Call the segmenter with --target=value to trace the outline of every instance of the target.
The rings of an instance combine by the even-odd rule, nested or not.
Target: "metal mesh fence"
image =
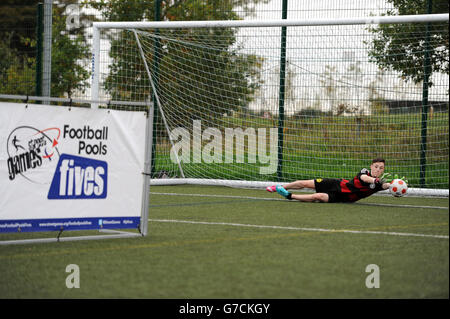
[[[332,26],[320,29],[320,38],[317,29],[311,28],[308,34],[297,36],[287,30],[284,66],[281,61],[282,30],[262,44],[266,53],[262,76],[263,88],[253,90],[255,94],[242,109],[249,112],[227,112],[237,117],[227,120],[245,124],[247,114],[260,117],[279,128],[280,91],[283,86],[286,147],[295,136],[294,148],[298,150],[301,144],[297,136],[301,132],[310,132],[309,144],[319,148],[347,148],[338,143],[324,144],[323,140],[335,138],[327,135],[327,130],[312,131],[319,123],[351,122],[349,130],[358,137],[361,129],[368,130],[376,126],[394,132],[402,144],[415,144],[414,157],[407,166],[414,169],[413,183],[417,186],[448,188],[448,28],[439,28],[442,35],[440,40],[433,29],[396,30],[362,26],[352,30],[353,36],[346,35],[338,28]],[[304,0],[300,1],[274,0],[230,0],[224,1],[204,0],[112,0],[108,1],[70,0],[52,1],[51,19],[46,14],[45,5],[34,1],[7,1],[0,3],[0,55],[0,94],[43,95],[89,100],[92,95],[92,21],[165,21],[258,19],[324,19],[448,12],[448,2],[439,0],[398,1],[394,0]],[[370,155],[352,157],[340,162],[335,150],[332,159],[320,150],[313,150],[303,157],[288,159],[292,154],[286,153],[284,159],[293,163],[282,179],[314,177],[300,173],[302,167],[310,165],[308,172],[323,172],[316,165],[335,167],[345,165],[356,167],[380,150],[370,147],[373,138],[357,146],[368,151]],[[102,37],[102,49],[105,56],[104,73],[110,72],[112,66],[135,85],[132,69],[115,64],[110,48],[112,32]],[[103,85],[99,96],[105,100],[116,99],[141,102],[148,99],[149,94],[136,94],[139,90],[112,91]],[[252,43],[255,37],[243,29],[236,33],[241,53],[258,55]],[[157,172],[177,170],[167,159],[168,153],[160,156],[164,161],[156,162]],[[404,52],[391,53],[386,43],[397,41],[404,45]],[[364,116],[375,114],[381,119],[374,124],[364,123]],[[399,150],[386,152],[399,161],[406,152]],[[428,72],[424,67],[427,51],[431,52]],[[49,51],[49,34],[45,27],[50,19],[51,51]],[[434,47],[426,49],[428,31]],[[424,79],[431,83],[424,98]],[[424,164],[435,168],[425,173]],[[394,34],[402,34],[402,38],[396,39]],[[349,171],[340,169],[336,174]],[[284,82],[279,82],[283,72]],[[431,74],[426,80],[426,71]],[[424,123],[427,131],[424,138]],[[396,144],[393,138],[389,144]]]

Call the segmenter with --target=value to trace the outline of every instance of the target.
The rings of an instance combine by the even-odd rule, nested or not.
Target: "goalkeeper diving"
[[[299,180],[283,185],[274,185],[266,188],[267,191],[272,193],[275,192],[290,200],[297,200],[303,202],[322,202],[326,203],[345,202],[355,202],[382,190],[388,189],[391,181],[397,178],[397,175],[393,177],[388,173],[384,173],[385,167],[385,161],[382,157],[373,159],[369,169],[364,168],[351,180],[341,179],[321,178],[309,180]],[[290,189],[298,189],[308,188],[313,189],[317,192],[313,194],[294,194],[288,191]],[[401,178],[407,183],[404,177]]]

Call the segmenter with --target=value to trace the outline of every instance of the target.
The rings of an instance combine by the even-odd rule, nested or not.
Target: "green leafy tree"
[[[0,42],[0,55],[2,58],[0,61],[0,93],[9,94],[15,94],[19,95],[24,94],[30,94],[34,92],[35,80],[35,57],[20,56],[18,53],[18,49],[12,48],[10,46],[11,35],[6,34],[4,42]],[[32,44],[30,44],[31,48]]]
[[[11,94],[33,94],[35,85],[35,47],[36,13],[36,7],[38,0],[5,0],[0,3],[0,37],[2,40],[0,42],[0,93]]]
[[[37,0],[6,0],[0,6],[0,21],[3,27],[0,31],[3,41],[0,42],[0,53],[2,58],[0,62],[0,93],[15,94],[26,94],[31,95],[35,94],[35,77],[37,44],[36,39]],[[52,33],[52,75],[51,92],[52,96],[71,96],[76,92],[83,92],[88,86],[89,71],[87,66],[83,65],[89,59],[90,55],[82,23],[77,30],[67,30],[66,23],[67,15],[64,14],[67,5],[77,3],[77,0],[61,0],[53,2]]]
[[[0,37],[3,41],[8,40],[8,45],[10,48],[15,50],[16,54],[20,56],[21,59],[25,60],[35,55],[35,50],[30,45],[30,43],[26,43],[22,38],[31,38],[35,36],[36,28],[36,10],[39,0],[2,0],[0,3]]]
[[[52,27],[52,43],[51,92],[52,96],[63,96],[72,97],[74,93],[84,93],[85,89],[89,86],[88,81],[90,74],[87,66],[83,64],[90,58],[90,51],[82,28],[72,32],[67,29],[66,22],[67,16],[63,14],[64,7],[60,7],[54,6],[53,10]]]
[[[426,50],[426,23],[413,23],[411,24],[385,24],[369,28],[370,31],[374,34],[374,38],[370,45],[369,55],[372,61],[376,63],[382,70],[393,70],[398,72],[406,79],[413,80],[416,84],[423,80],[424,76],[424,53]],[[445,74],[449,74],[449,33],[448,24],[442,28],[442,23],[432,23],[430,29],[430,54],[431,72],[440,72]],[[423,14],[427,14],[427,2],[432,0],[386,0],[394,6],[394,9],[388,11],[386,15],[400,15]],[[449,13],[449,5],[447,0],[433,0],[432,13]]]
[[[247,108],[253,93],[261,81],[258,71],[262,64],[261,59],[253,55],[243,55],[238,53],[239,46],[236,42],[235,30],[228,28],[217,28],[213,29],[192,29],[177,33],[172,30],[160,30],[159,35],[184,43],[182,50],[175,42],[161,38],[152,38],[146,52],[147,63],[151,69],[155,60],[153,48],[156,44],[165,52],[176,52],[177,54],[163,54],[158,57],[158,73],[165,76],[155,79],[158,84],[158,90],[174,96],[166,96],[165,108],[179,111],[193,118],[205,117],[201,112],[208,106],[210,116],[222,115],[225,110],[229,111]],[[141,100],[149,97],[151,93],[149,80],[143,64],[135,62],[140,60],[137,44],[131,32],[109,33],[111,45],[110,56],[112,61],[109,74],[105,82],[105,87],[113,99]],[[208,0],[204,1],[194,0],[162,1],[161,12],[161,20],[171,21],[178,20],[186,21],[193,20],[234,20],[240,18],[232,9],[238,6],[244,7],[261,2],[267,2],[267,0],[252,0],[228,1]],[[102,11],[106,20],[117,21],[131,21],[154,20],[154,9],[155,5],[153,0],[109,0],[90,5]],[[205,73],[211,74],[210,83],[199,80]],[[216,96],[221,98],[208,100],[207,96]],[[186,85],[189,79],[196,85]],[[122,54],[126,43],[127,55]],[[199,101],[203,101],[206,105],[199,105]],[[221,68],[218,73],[217,67]]]

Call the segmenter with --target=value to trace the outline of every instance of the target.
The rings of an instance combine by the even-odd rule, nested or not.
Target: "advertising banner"
[[[112,110],[13,103],[0,103],[0,232],[36,231],[116,228],[137,228],[140,222],[144,163],[146,116],[144,112],[129,112]]]

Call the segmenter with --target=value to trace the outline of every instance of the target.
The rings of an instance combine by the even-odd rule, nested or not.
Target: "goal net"
[[[299,179],[328,178],[352,178],[364,167],[368,168],[373,158],[382,157],[386,159],[386,171],[407,178],[415,194],[448,196],[449,173],[449,96],[448,14],[325,20],[314,20],[166,22],[125,22],[95,23],[92,98],[131,101],[152,101],[155,106],[152,165],[153,183],[200,183],[236,186],[264,186],[274,182],[287,182]]]

